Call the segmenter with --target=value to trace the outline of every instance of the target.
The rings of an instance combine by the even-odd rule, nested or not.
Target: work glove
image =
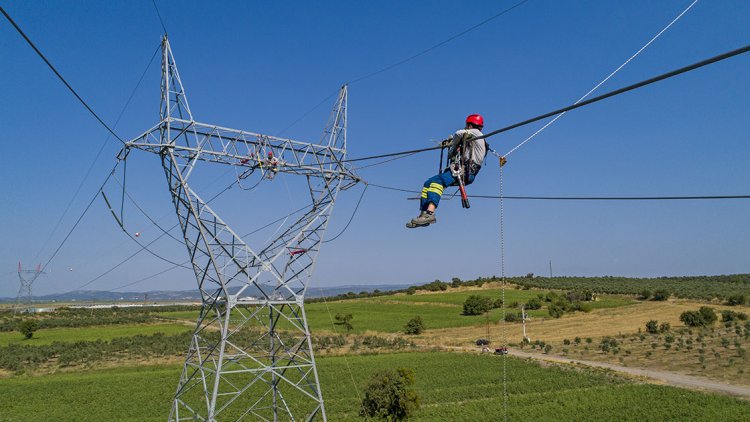
[[[504,166],[507,162],[507,159],[504,157],[500,157],[499,160],[500,163],[500,167]]]
[[[441,141],[440,144],[441,148],[449,148],[452,141],[451,137]]]

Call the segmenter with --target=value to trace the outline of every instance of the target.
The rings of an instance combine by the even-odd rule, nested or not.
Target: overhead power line
[[[750,199],[750,195],[714,195],[710,196],[669,196],[617,197],[597,197],[591,196],[569,197],[537,196],[503,196],[502,199],[529,200],[557,200],[596,201],[646,201],[650,200],[655,201],[678,200],[712,200],[735,199]],[[472,198],[487,199],[500,199],[500,196],[484,195],[467,195]]]
[[[83,218],[86,214],[98,196],[100,192],[113,174],[119,163],[119,161],[113,168],[99,188],[96,192],[74,224],[50,257],[42,267],[42,272],[47,267],[57,254],[80,223]]]
[[[163,30],[164,35],[168,34],[167,33],[167,30],[155,0],[152,0],[153,5],[157,15],[160,23]]]
[[[361,81],[385,72],[406,63],[456,39],[478,28],[507,13],[529,1],[530,0],[523,0],[510,7],[505,9],[474,25],[460,32],[409,57],[387,66],[378,70],[354,79],[349,82],[350,85]]]
[[[85,174],[63,212],[62,213],[49,236],[35,257],[32,261],[36,261],[36,259],[44,250],[49,242],[57,231],[62,221],[80,192],[85,183],[88,179],[94,167],[110,138],[109,134],[105,139],[87,170]],[[154,52],[150,60],[131,93],[120,112],[113,126],[113,127],[117,127],[124,113],[130,104],[134,96],[141,84],[151,66],[159,48],[157,48]]]
[[[638,50],[633,54],[624,62],[585,94],[574,103],[575,104],[579,103],[584,100],[615,75],[639,55],[679,20],[698,2],[698,0],[693,0],[686,8]],[[522,146],[538,135],[565,115],[565,111],[548,122],[513,148],[502,156],[507,157]]]
[[[713,195],[691,196],[595,196],[509,196],[505,195],[501,197],[494,195],[466,195],[471,198],[488,199],[538,200],[566,200],[589,201],[606,201],[610,200],[623,201],[633,201],[656,200],[662,201],[669,200],[713,200],[736,199],[750,199],[750,195]],[[415,190],[405,189],[371,183],[367,185],[382,189],[414,194],[419,194],[420,192]],[[408,198],[416,200],[420,198]]]
[[[95,118],[99,123],[103,126],[116,138],[123,144],[127,143],[122,138],[115,133],[113,129],[102,120],[99,116],[73,88],[57,70],[52,64],[36,46],[4,9],[1,5],[0,7],[0,11],[16,30],[20,34],[39,56],[55,74],[70,91],[84,106]]]
[[[750,44],[742,47],[681,68],[651,78],[601,95],[563,108],[559,109],[510,125],[475,138],[473,139],[485,139],[504,132],[542,120],[549,117],[586,106],[623,93],[627,92],[695,70],[748,52],[750,49]],[[335,162],[323,163],[322,165],[336,164],[346,162],[353,162],[411,154],[419,153],[444,148],[438,145],[433,147],[362,157],[340,160]]]
[[[454,40],[502,16],[530,0],[523,0],[501,11],[478,23],[431,46],[419,52],[399,61],[380,69],[354,79],[348,82],[349,85],[356,83],[385,72],[413,60]],[[277,137],[284,133],[322,105],[329,99],[338,93],[338,89],[327,96],[278,133]]]
[[[586,106],[599,101],[630,91],[700,68],[715,63],[746,53],[750,50],[750,44],[742,47],[687,66],[663,74],[595,97],[533,118],[490,132],[476,139],[484,139],[499,134],[555,115]]]

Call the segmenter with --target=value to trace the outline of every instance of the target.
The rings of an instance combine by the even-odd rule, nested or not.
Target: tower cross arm
[[[192,161],[197,160],[231,165],[244,168],[252,171],[256,170],[288,173],[322,177],[340,177],[351,180],[361,179],[345,166],[346,150],[335,145],[325,145],[308,143],[187,120],[170,117],[127,143],[127,147],[160,154],[166,148],[172,149],[175,155]]]

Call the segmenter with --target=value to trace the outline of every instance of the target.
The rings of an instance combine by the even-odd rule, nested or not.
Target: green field
[[[427,329],[451,328],[481,325],[486,323],[485,315],[473,316],[462,315],[462,304],[470,295],[478,295],[496,299],[502,297],[499,289],[484,289],[411,295],[393,295],[359,299],[309,303],[304,306],[312,332],[323,331],[331,331],[344,332],[342,327],[333,325],[332,321],[336,314],[353,314],[353,332],[377,331],[391,333],[400,332],[408,320],[418,315],[424,320]],[[638,302],[615,296],[603,296],[596,301],[587,303],[594,309],[610,308],[630,305]],[[539,291],[506,289],[505,300],[509,305],[513,302],[523,303],[538,296]],[[199,311],[180,311],[159,313],[161,317],[178,319],[191,322],[197,319]],[[489,312],[490,322],[498,322],[502,317],[502,309],[495,309]],[[527,312],[532,316],[541,317],[548,316],[546,308]]]
[[[41,329],[35,332],[32,339],[25,340],[20,332],[0,332],[0,346],[6,346],[10,344],[16,344],[33,346],[50,344],[56,341],[61,342],[89,341],[98,340],[109,340],[119,337],[128,337],[136,335],[150,335],[155,333],[174,334],[191,331],[191,327],[180,323],[170,324],[129,325],[114,325],[71,328],[61,328]]]
[[[750,419],[750,407],[744,402],[727,397],[694,392],[667,387],[636,384],[596,372],[567,370],[553,367],[543,368],[531,362],[507,358],[508,399],[508,420],[617,420],[742,421]],[[358,421],[358,393],[372,372],[378,369],[404,367],[413,368],[417,373],[416,388],[423,404],[412,421],[457,421],[500,420],[504,413],[502,376],[503,358],[497,356],[432,352],[320,358],[318,364],[328,417],[332,421]],[[4,392],[0,405],[0,421],[48,421],[53,420],[98,421],[107,420],[130,421],[161,421],[167,419],[171,399],[180,371],[179,365],[82,371],[40,376],[0,379],[0,391]],[[352,383],[348,368],[356,382],[356,389]]]

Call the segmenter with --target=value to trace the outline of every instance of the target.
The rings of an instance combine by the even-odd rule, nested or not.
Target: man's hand
[[[444,140],[440,143],[441,148],[446,148],[450,147],[452,140],[451,138],[448,138]]]

